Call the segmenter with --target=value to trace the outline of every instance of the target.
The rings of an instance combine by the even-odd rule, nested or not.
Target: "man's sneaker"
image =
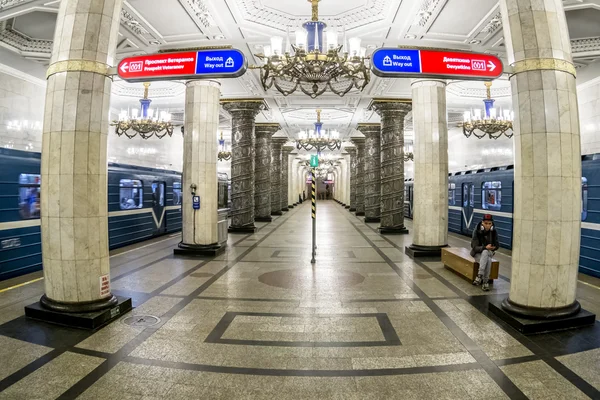
[[[476,279],[474,280],[472,284],[476,286],[481,285],[483,280],[483,279],[482,275],[477,275]]]
[[[482,290],[485,291],[489,291],[490,289],[490,285],[488,281],[485,281],[482,285]]]

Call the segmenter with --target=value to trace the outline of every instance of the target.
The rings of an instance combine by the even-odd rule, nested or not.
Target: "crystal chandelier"
[[[491,98],[491,90],[492,82],[485,82],[487,98],[483,100],[484,104],[484,116],[481,109],[475,109],[473,113],[470,111],[465,111],[464,116],[464,122],[461,124],[463,128],[463,133],[467,138],[473,135],[478,139],[482,139],[487,135],[491,139],[497,139],[503,135],[511,139],[514,135],[513,126],[514,113],[508,110],[499,113],[494,107],[495,100]]]
[[[167,135],[172,136],[174,128],[171,122],[171,114],[166,111],[157,111],[150,109],[151,100],[147,97],[150,83],[144,83],[144,97],[140,100],[140,110],[136,109],[132,109],[130,115],[126,110],[122,110],[118,120],[112,122],[110,125],[115,127],[116,134],[120,136],[124,135],[131,139],[139,134],[144,139],[148,139],[153,136],[161,139]]]
[[[219,142],[218,160],[221,161],[227,161],[231,160],[232,156],[232,152],[228,149],[226,148],[225,141],[223,137],[223,132],[221,131]]]
[[[322,126],[323,124],[320,119],[321,110],[317,108],[317,122],[314,123],[316,129],[307,131],[301,131],[298,135],[299,139],[295,142],[298,150],[303,149],[307,151],[315,150],[319,153],[326,149],[333,151],[341,148],[340,132],[333,130],[328,130],[322,131]]]
[[[290,36],[288,28],[285,53],[282,52],[283,38],[279,36],[271,37],[271,46],[264,46],[263,53],[255,55],[263,61],[264,65],[254,68],[259,68],[262,85],[265,91],[274,86],[281,93],[286,96],[295,92],[298,88],[313,99],[329,90],[339,96],[343,96],[353,88],[362,91],[370,81],[370,71],[367,65],[365,55],[366,49],[360,46],[361,38],[350,38],[347,45],[344,33],[343,45],[338,46],[338,33],[336,28],[330,28],[325,31],[327,24],[318,20],[318,4],[320,0],[308,0],[312,6],[312,20],[304,23],[301,28],[295,32],[295,45],[290,45]],[[327,40],[326,47],[323,40],[324,32]]]

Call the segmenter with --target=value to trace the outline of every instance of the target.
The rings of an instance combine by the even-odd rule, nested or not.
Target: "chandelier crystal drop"
[[[226,147],[224,138],[223,137],[223,132],[221,132],[220,137],[218,142],[219,142],[218,160],[221,161],[227,161],[231,160],[232,156],[232,152]]]
[[[468,138],[472,135],[479,139],[481,139],[487,136],[491,139],[498,139],[504,135],[508,138],[512,138],[514,134],[513,129],[513,125],[514,113],[509,110],[498,111],[494,106],[495,100],[491,98],[491,90],[492,82],[485,82],[487,97],[484,101],[484,106],[483,115],[481,109],[475,109],[473,112],[469,111],[465,111],[464,116],[464,121],[461,125],[463,128],[463,134]]]
[[[272,37],[270,45],[263,47],[263,53],[255,55],[265,63],[255,68],[259,68],[262,85],[265,91],[273,87],[285,96],[292,94],[299,89],[304,93],[312,98],[316,98],[329,90],[339,96],[343,96],[354,88],[362,91],[370,81],[370,72],[365,55],[366,49],[360,46],[361,38],[350,38],[347,45],[344,33],[343,45],[338,45],[338,32],[336,28],[327,28],[326,24],[318,19],[318,4],[320,0],[308,0],[312,6],[312,20],[304,23],[301,29],[295,31],[295,45],[291,45],[289,27],[287,34],[286,48],[283,52],[283,38],[279,36]],[[324,33],[327,40],[325,45],[324,38]]]
[[[110,125],[115,127],[115,133],[119,136],[126,135],[130,140],[139,134],[144,139],[148,139],[153,136],[161,139],[167,135],[172,136],[174,128],[171,122],[171,114],[166,111],[161,111],[150,109],[151,100],[147,97],[150,83],[144,83],[144,97],[140,100],[140,110],[136,109],[132,109],[130,115],[126,110],[122,110],[118,120],[113,121]]]
[[[321,114],[321,110],[317,108],[317,122],[314,123],[315,129],[313,130],[299,132],[296,144],[297,149],[299,150],[303,149],[307,151],[315,150],[319,153],[327,149],[332,151],[336,150],[340,150],[341,146],[340,133],[335,130],[322,130],[322,123],[320,118]]]

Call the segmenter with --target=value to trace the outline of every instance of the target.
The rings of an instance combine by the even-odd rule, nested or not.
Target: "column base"
[[[349,205],[345,205],[346,210],[347,209],[350,209],[350,206]]]
[[[488,307],[489,311],[523,334],[535,334],[577,328],[585,326],[594,325],[596,317],[595,315],[581,308],[580,304],[576,301],[571,305],[557,309],[549,309],[524,307],[512,302],[507,298],[501,301],[499,300],[490,300]]]
[[[76,303],[61,303],[50,299],[44,295],[38,302],[25,307],[25,316],[29,318],[41,321],[80,329],[95,330],[107,324],[132,310],[132,303],[131,298],[116,296],[96,302]],[[93,311],[78,311],[81,310],[90,309],[91,306]],[[66,310],[79,310],[77,311],[64,311]]]
[[[283,209],[282,207],[282,212],[286,212],[290,210],[289,209],[288,207],[284,207]]]
[[[350,207],[349,208],[349,212],[355,212],[356,210],[356,208]]]
[[[339,203],[344,207],[346,207],[346,204],[344,203]]]
[[[364,219],[365,223],[377,223],[381,222],[381,218],[379,217],[365,217]]]
[[[422,246],[413,244],[410,246],[405,246],[405,254],[409,255],[411,258],[420,257],[432,257],[441,258],[441,252],[442,248],[449,247],[448,245],[438,246]]]
[[[240,226],[229,226],[228,231],[230,233],[254,233],[257,229],[255,225],[251,224],[252,225]]]
[[[255,222],[270,222],[272,221],[272,217],[270,216],[266,216],[268,217],[255,217]]]
[[[293,209],[295,205],[288,205],[288,209]]]
[[[280,216],[282,215],[282,211],[272,211],[271,214],[273,216]]]
[[[356,214],[356,216],[364,216],[365,214],[365,212],[363,211],[357,211]]]
[[[379,227],[378,230],[380,234],[394,234],[398,235],[403,234],[408,234],[409,232],[407,228],[403,226],[399,227]]]
[[[205,245],[187,244],[180,242],[177,248],[174,249],[174,255],[202,256],[216,256],[223,253],[226,249],[226,245],[220,245],[216,243],[215,244]]]

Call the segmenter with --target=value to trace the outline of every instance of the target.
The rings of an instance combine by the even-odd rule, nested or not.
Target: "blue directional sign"
[[[374,69],[383,73],[405,73],[412,74],[421,72],[420,57],[419,50],[405,49],[377,49],[372,55],[372,65]]]
[[[239,76],[240,72],[245,72],[246,68],[246,63],[245,58],[242,52],[238,50],[230,49],[232,50],[214,50],[200,51],[197,53],[196,70],[196,75],[205,74],[218,74],[226,76],[235,75]]]

